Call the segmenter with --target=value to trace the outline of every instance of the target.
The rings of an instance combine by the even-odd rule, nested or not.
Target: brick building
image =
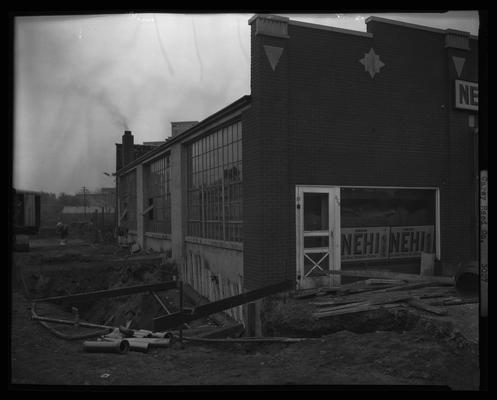
[[[478,39],[468,33],[450,29],[442,30],[375,17],[366,20],[367,33],[305,23],[275,16],[257,15],[251,18],[251,93],[174,136],[163,144],[117,167],[119,225],[128,229],[128,236],[145,248],[169,251],[181,267],[182,279],[212,301],[289,278],[302,288],[340,283],[340,275],[328,271],[360,267],[419,273],[420,253],[434,253],[442,274],[453,274],[458,264],[476,258],[478,218],[477,179]],[[234,318],[247,321],[247,313],[240,307],[229,311]],[[125,138],[120,153],[127,154]]]

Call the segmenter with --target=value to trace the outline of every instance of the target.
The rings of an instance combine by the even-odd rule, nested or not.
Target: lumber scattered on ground
[[[384,271],[350,270],[332,270],[328,272],[331,274],[337,274],[343,276],[355,277],[372,278],[387,278],[412,282],[424,281],[435,282],[442,284],[450,285],[454,285],[454,277],[438,276],[420,275],[405,273],[397,273],[388,271]]]
[[[436,301],[432,301],[427,304],[429,304],[435,306],[450,306],[455,305],[470,304],[474,304],[479,302],[479,298],[471,298],[467,299],[454,297],[448,297],[450,298],[439,299]]]
[[[100,298],[115,297],[150,291],[161,291],[174,289],[178,286],[176,281],[169,281],[153,284],[139,285],[103,290],[79,293],[70,295],[33,299],[34,302],[84,302],[93,301]]]
[[[452,286],[450,289],[446,279],[439,280],[423,279],[401,280],[373,278],[359,281],[336,288],[331,291],[324,289],[314,289],[293,297],[297,299],[316,299],[310,303],[318,308],[313,315],[319,319],[336,316],[377,310],[381,308],[410,307],[440,316],[447,315],[447,311],[443,306],[469,303],[476,301],[472,299],[462,299],[455,297],[456,293]],[[399,274],[388,274],[395,276]]]
[[[316,313],[313,315],[319,319],[321,319],[339,315],[351,314],[356,313],[368,311],[376,311],[374,310],[393,308],[402,306],[402,303],[391,303],[393,304],[374,305],[370,305],[366,304],[362,305],[359,305],[355,307],[351,307],[334,311],[335,310],[331,310],[318,313]]]
[[[420,300],[413,299],[408,302],[409,305],[418,309],[432,313],[438,315],[447,315],[447,310],[445,309],[439,308],[441,307],[432,306]]]

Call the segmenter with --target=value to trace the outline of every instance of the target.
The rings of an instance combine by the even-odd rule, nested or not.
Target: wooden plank
[[[349,308],[364,305],[374,305],[387,304],[410,300],[414,297],[409,294],[404,293],[394,294],[387,293],[379,296],[375,296],[370,298],[358,299],[353,303],[346,304],[333,306],[325,309],[321,309],[320,312],[323,312]]]
[[[318,307],[335,306],[354,303],[368,300],[364,297],[361,298],[352,298],[344,300],[339,300],[341,299],[326,301],[321,301],[311,302],[310,304],[314,305]]]
[[[147,285],[138,285],[121,288],[97,291],[80,293],[71,295],[35,299],[32,301],[39,302],[83,302],[92,301],[99,298],[114,297],[136,293],[151,291],[160,291],[173,289],[177,288],[177,281],[169,281],[160,283]]]
[[[185,312],[179,312],[164,316],[161,316],[154,319],[154,330],[170,329],[186,323],[218,313],[222,311],[266,297],[270,295],[293,289],[296,284],[292,281],[288,280],[238,295],[230,297],[196,307],[191,313]]]
[[[355,270],[332,270],[327,273],[334,274],[339,274],[343,276],[359,277],[372,278],[389,278],[408,281],[411,282],[425,281],[428,282],[436,282],[442,284],[450,285],[454,285],[454,277],[436,276],[423,276],[414,274],[402,273],[397,273],[386,271]]]
[[[471,304],[477,303],[480,301],[476,298],[466,299],[451,297],[436,301],[432,301],[428,303],[429,305],[438,306],[450,306],[454,305]]]
[[[442,308],[432,306],[423,302],[422,301],[413,299],[408,302],[409,305],[415,308],[435,314],[440,316],[447,315],[447,310]]]
[[[366,299],[362,300],[357,300],[345,303],[340,304],[332,303],[325,302],[316,304],[318,307],[323,307],[317,312],[322,312],[327,311],[344,309],[345,308],[356,307],[360,305],[370,304],[368,303],[370,302]]]
[[[201,294],[196,291],[188,284],[185,281],[183,284],[183,294],[185,298],[196,306],[205,304],[209,303],[209,300]],[[215,314],[210,315],[209,317],[213,322],[219,326],[223,326],[227,324],[231,323],[231,319],[224,313],[220,312]]]
[[[154,207],[154,205],[151,205],[142,212],[142,216],[145,215],[151,211]]]
[[[373,305],[366,305],[355,307],[333,311],[329,311],[320,313],[315,313],[313,314],[316,318],[321,319],[328,318],[334,316],[351,314],[360,312],[373,311],[381,309],[387,309],[399,307],[403,304],[399,303],[393,303],[395,304]]]
[[[209,303],[195,308],[193,313],[200,315],[205,316],[247,303],[251,302],[270,295],[293,289],[295,285],[293,281],[288,280],[272,285],[268,286],[238,295],[219,300],[215,302]]]
[[[396,285],[389,287],[377,290],[374,287],[369,290],[370,294],[380,293],[384,293],[396,291],[410,291],[416,289],[423,288],[429,286],[435,285],[437,283],[433,282],[415,282],[417,283],[412,283],[401,285]]]
[[[298,299],[298,300],[302,299],[306,299],[314,297],[319,293],[320,293],[320,289],[314,289],[310,290],[306,290],[305,292],[302,292],[294,296],[294,299]]]
[[[122,220],[126,215],[128,210],[126,209],[128,208],[125,208],[119,219],[119,222],[123,221]]]
[[[370,278],[362,282],[367,285],[390,284],[401,284],[405,283],[405,281],[396,279],[388,279],[374,278]]]

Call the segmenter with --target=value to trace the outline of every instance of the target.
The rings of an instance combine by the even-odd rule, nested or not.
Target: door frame
[[[341,253],[340,210],[340,186],[316,185],[296,185],[295,191],[296,207],[296,266],[297,288],[303,288],[327,285],[335,285],[340,283],[340,276],[337,274],[329,274],[323,277],[313,277],[305,278],[304,273],[304,207],[304,193],[328,193],[328,214],[329,222],[328,226],[329,242],[329,269],[339,271],[341,268]]]

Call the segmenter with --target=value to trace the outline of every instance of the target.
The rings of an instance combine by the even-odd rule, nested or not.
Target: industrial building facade
[[[251,93],[198,123],[188,121],[182,129],[173,129],[173,137],[136,157],[131,132],[124,133],[122,145],[118,143],[117,200],[119,227],[143,248],[167,252],[178,263],[182,279],[212,301],[288,279],[295,281],[296,289],[340,283],[340,274],[329,274],[355,264],[363,268],[401,269],[419,261],[422,253],[433,253],[441,266],[440,273],[453,274],[458,263],[477,259],[478,218],[477,121],[478,99],[478,38],[461,31],[437,29],[374,17],[367,19],[367,33],[299,22],[277,16],[257,15],[251,18]],[[247,322],[246,308],[238,307],[229,311],[236,320]]]

